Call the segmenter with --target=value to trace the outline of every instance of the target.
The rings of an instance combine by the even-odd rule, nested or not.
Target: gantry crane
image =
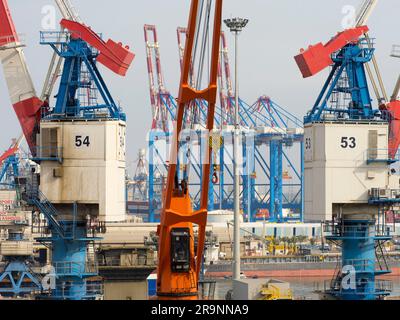
[[[166,88],[162,69],[160,47],[158,37],[157,29],[155,25],[144,25],[144,36],[146,48],[146,57],[148,73],[150,94],[150,98],[152,113],[152,121],[151,128],[148,139],[149,157],[148,183],[149,213],[149,222],[159,222],[160,212],[162,205],[162,191],[166,177],[167,167],[165,163],[167,159],[164,159],[162,154],[159,153],[157,147],[161,144],[167,144],[171,138],[172,126],[172,122],[175,118],[176,112],[176,100]]]
[[[146,149],[140,149],[138,153],[138,157],[137,164],[133,180],[128,186],[132,188],[130,199],[131,197],[131,201],[138,201],[142,203],[148,201],[148,176],[149,176],[147,168],[146,157]]]
[[[200,32],[200,24],[197,19],[201,8],[200,4],[201,0],[192,0],[190,10],[188,28],[179,93],[177,115],[177,123],[171,147],[171,159],[169,165],[161,222],[158,228],[159,242],[159,262],[157,272],[157,295],[159,299],[196,299],[198,294],[198,282],[202,263],[207,215],[208,195],[210,175],[211,150],[210,145],[207,160],[203,165],[203,171],[201,185],[201,196],[200,209],[196,211],[193,210],[188,188],[188,181],[184,178],[179,182],[177,171],[177,157],[180,145],[178,139],[183,128],[184,116],[189,103],[195,99],[205,99],[208,103],[206,128],[209,132],[213,129],[215,108],[217,93],[218,68],[222,14],[222,0],[215,0],[214,22],[212,42],[210,77],[208,87],[203,90],[194,89],[189,83],[189,77],[194,51],[196,31]],[[195,254],[194,233],[193,229],[194,224],[198,225],[198,239],[197,250]]]
[[[164,132],[168,132],[168,122],[173,120],[176,110],[170,103],[172,96],[166,89],[163,76],[161,64],[160,48],[159,46],[157,30],[155,25],[144,25],[144,36],[146,44],[146,53],[149,81],[151,106],[152,110],[152,129],[160,129]]]

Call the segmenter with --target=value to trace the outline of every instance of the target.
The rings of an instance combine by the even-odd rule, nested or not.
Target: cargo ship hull
[[[298,278],[305,277],[333,277],[338,266],[338,262],[293,262],[289,263],[258,263],[260,264],[251,263],[242,264],[241,270],[246,277],[266,277],[270,278],[289,277],[294,277]],[[228,278],[232,276],[232,266],[229,264],[223,263],[225,264],[216,263],[205,267],[205,276],[213,278]],[[392,272],[387,276],[400,276],[400,261],[392,261],[388,263],[389,267]]]

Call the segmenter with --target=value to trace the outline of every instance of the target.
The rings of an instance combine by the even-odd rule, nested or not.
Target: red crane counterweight
[[[393,100],[385,105],[380,106],[380,109],[389,112],[390,116],[389,142],[388,148],[389,150],[389,155],[390,159],[394,159],[397,153],[398,149],[400,145],[400,100]]]
[[[125,76],[135,56],[134,53],[130,52],[128,47],[123,47],[121,43],[117,43],[110,39],[106,42],[101,39],[99,35],[90,29],[90,27],[75,21],[64,19],[60,23],[62,27],[69,30],[74,36],[83,40],[93,47],[99,50],[100,54],[97,59],[97,61],[116,73],[122,76]]]
[[[339,33],[326,44],[319,43],[310,47],[306,50],[302,49],[300,54],[295,57],[296,62],[301,71],[304,78],[310,77],[318,73],[329,66],[333,64],[331,57],[333,53],[339,50],[348,44],[357,41],[364,34],[366,34],[370,29],[366,26],[362,26],[346,30]]]

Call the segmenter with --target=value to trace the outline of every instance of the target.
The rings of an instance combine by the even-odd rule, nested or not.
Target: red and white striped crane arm
[[[152,123],[152,129],[157,129],[155,128],[166,130],[168,119],[167,113],[160,100],[160,95],[165,94],[169,94],[165,87],[161,64],[160,47],[159,47],[157,30],[155,25],[144,25],[144,37],[146,45],[146,53],[148,73],[149,78],[150,96],[153,120]]]
[[[225,124],[229,124],[229,117],[233,122],[234,116],[234,107],[232,104],[232,100],[234,97],[230,67],[229,52],[226,37],[224,32],[222,30],[221,35],[221,55],[219,65],[220,90],[220,94],[221,106],[226,114],[224,117]]]
[[[37,96],[26,62],[22,47],[14,25],[8,5],[7,0],[0,0],[0,59],[2,63],[5,77],[7,84],[11,101],[31,151],[33,152],[36,144],[36,130],[38,121],[40,118],[40,109],[42,105],[42,101]]]

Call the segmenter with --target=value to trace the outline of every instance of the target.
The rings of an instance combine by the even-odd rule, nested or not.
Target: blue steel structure
[[[292,130],[302,128],[302,122],[268,98],[262,97],[251,106],[239,98],[239,113],[242,129],[242,164],[241,189],[242,207],[246,221],[255,221],[259,219],[266,219],[272,221],[303,220],[303,157],[301,156],[303,135],[301,130]],[[204,158],[210,138],[214,140],[208,204],[208,210],[232,210],[233,206],[233,125],[235,101],[230,76],[230,68],[227,45],[224,33],[220,33],[222,42],[219,76],[220,105],[216,108],[215,125],[216,130],[208,137],[202,128],[205,122],[206,112],[208,107],[205,101],[197,100],[192,103],[185,113],[186,136],[182,137],[177,178],[181,180],[186,173],[189,177],[192,202],[195,207],[199,207],[202,167],[199,160]],[[162,203],[162,191],[169,158],[169,142],[172,135],[176,109],[176,100],[165,88],[161,67],[160,48],[155,26],[145,25],[145,36],[153,117],[163,115],[162,121],[153,121],[152,129],[148,136],[148,149],[149,177],[148,182],[149,222],[158,222]],[[181,66],[183,59],[184,45],[183,41],[187,33],[186,28],[178,28],[178,41]],[[283,209],[289,209],[295,212],[295,216],[283,218]],[[193,83],[199,80],[195,73],[195,63],[193,62],[191,77]],[[269,133],[258,132],[259,127],[272,127]],[[295,144],[300,146],[296,152],[288,151]],[[290,181],[284,177],[286,171],[290,171]],[[260,215],[260,211],[270,213]],[[295,160],[296,154],[301,155]],[[149,36],[150,31],[153,38]]]
[[[277,222],[281,222],[290,220],[303,221],[303,139],[303,135],[301,121],[268,98],[262,96],[254,105],[249,105],[240,99],[240,114],[242,129],[242,153],[243,157],[242,178],[242,207],[248,221],[254,221],[265,218],[256,215],[259,210],[267,209],[270,213],[266,220]],[[233,209],[233,172],[232,165],[233,161],[232,142],[232,130],[222,125],[223,121],[220,107],[216,112],[215,126],[221,135],[221,144],[213,156],[213,166],[208,209],[213,210]],[[148,154],[149,168],[149,222],[157,222],[159,218],[159,212],[162,206],[162,194],[163,178],[167,171],[167,166],[169,157],[167,153],[169,149],[167,143],[171,134],[170,129],[166,132],[160,129],[150,130],[148,138],[149,144]],[[201,166],[198,161],[204,156],[206,139],[202,138],[202,130],[198,128],[191,131],[187,138],[182,139],[186,147],[179,158],[182,162],[181,170],[187,164],[191,168],[184,171],[192,174],[190,181],[194,206],[199,204],[200,189],[196,187],[196,182],[201,180]],[[176,105],[175,100],[170,94],[158,97],[167,108],[170,119],[174,119]],[[292,182],[285,181],[283,163],[290,170]],[[283,209],[291,209],[297,214],[293,217],[283,217],[282,213]],[[204,109],[201,102],[197,102],[201,123]],[[299,146],[299,151],[290,153],[286,149],[291,149],[295,143]],[[266,191],[262,194],[258,189],[263,187]],[[262,128],[272,128],[267,132],[263,132]],[[293,159],[298,154],[298,161]],[[183,169],[178,172],[183,175]],[[268,154],[270,159],[266,161]]]
[[[254,185],[261,187],[267,187],[267,191],[263,194],[256,192],[254,186],[251,190],[252,198],[254,204],[246,210],[251,213],[250,221],[254,221],[257,219],[256,214],[257,210],[264,208],[266,203],[269,213],[269,221],[274,222],[282,222],[291,220],[298,221],[303,221],[303,179],[304,167],[302,153],[304,148],[303,143],[303,130],[301,120],[293,115],[266,96],[262,96],[247,110],[246,114],[248,123],[255,129],[254,164]],[[289,209],[296,214],[291,217],[283,217],[283,209]],[[269,162],[264,159],[268,157],[269,153]]]
[[[18,154],[14,154],[5,159],[1,167],[0,168],[0,184],[1,188],[10,189],[15,189],[15,178],[18,177],[19,173],[19,158]]]
[[[4,297],[14,298],[19,297],[23,297],[35,293],[39,293],[42,291],[41,276],[33,271],[31,268],[32,259],[31,254],[24,255],[18,254],[9,254],[2,257],[6,264],[4,270],[0,275],[0,295]],[[14,222],[14,224],[8,231],[8,237],[4,244],[13,242],[14,243],[22,243],[25,241],[31,242],[29,239],[24,239],[24,232],[19,228],[25,228],[29,226],[29,221],[24,222]]]
[[[56,209],[46,197],[41,192],[35,182],[38,178],[33,177],[31,183],[25,185],[21,190],[22,198],[28,204],[35,208],[33,219],[35,222],[35,214],[40,213],[46,218],[47,224],[43,225],[33,223],[33,232],[42,234],[42,236],[35,239],[51,248],[51,255],[52,259],[51,264],[54,268],[55,278],[55,287],[51,288],[49,292],[44,292],[36,297],[40,299],[65,300],[93,300],[99,298],[102,294],[102,283],[98,277],[98,272],[97,265],[95,261],[95,257],[89,257],[89,246],[101,238],[90,235],[87,226],[87,221],[80,221],[77,217],[77,204],[73,204],[72,213],[72,217],[62,218]]]
[[[20,254],[21,253],[9,254],[3,253],[3,260],[6,264],[3,271],[0,274],[0,295],[4,297],[8,297],[12,298],[25,296],[42,291],[41,276],[31,269],[32,257],[32,253]],[[17,190],[18,185],[16,181],[19,176],[19,165],[18,154],[13,154],[4,160],[0,173],[0,189],[13,190]],[[22,244],[27,241],[29,243],[30,239],[25,239],[24,234],[24,229],[29,227],[29,221],[21,221],[17,220],[10,223],[11,224],[7,227],[8,235],[5,245],[9,243]]]
[[[369,204],[377,208],[376,219],[366,218],[362,213],[341,217],[327,224],[326,228],[327,234],[326,239],[342,245],[342,263],[328,289],[327,293],[344,300],[373,300],[388,295],[391,287],[387,281],[377,280],[376,276],[391,273],[384,259],[383,243],[391,239],[390,228],[385,223],[385,213],[395,202],[381,199],[371,199]],[[375,50],[372,45],[372,41],[363,37],[358,42],[348,44],[332,55],[333,67],[314,106],[304,119],[304,123],[340,121],[350,122],[354,121],[386,122],[384,115],[379,110],[373,109],[366,75],[365,64],[371,61]],[[343,287],[343,281],[347,271],[354,276],[355,284]],[[380,254],[375,253],[380,249]]]
[[[359,40],[358,44],[349,44],[332,56],[333,66],[320,94],[317,99],[312,109],[306,116],[304,120],[305,124],[315,121],[322,121],[327,114],[332,114],[336,119],[347,120],[374,120],[379,115],[379,111],[372,108],[371,97],[368,86],[367,76],[365,70],[365,64],[371,61],[375,51],[371,39],[364,38]],[[341,94],[346,94],[348,98],[339,99]]]
[[[33,173],[32,178],[23,191],[24,200],[39,212],[44,215],[47,221],[46,225],[36,225],[37,231],[44,235],[36,240],[51,247],[52,253],[52,265],[55,269],[56,281],[56,286],[50,290],[50,294],[44,294],[39,297],[45,299],[72,300],[91,300],[99,298],[102,294],[102,283],[99,277],[94,251],[90,252],[94,241],[99,240],[94,233],[101,230],[88,228],[88,221],[79,214],[77,202],[71,205],[70,214],[61,215],[53,205],[39,189],[37,178]],[[113,99],[97,67],[96,62],[99,52],[82,39],[74,37],[68,32],[40,32],[40,44],[51,46],[56,53],[65,60],[55,106],[53,109],[47,108],[42,111],[42,121],[48,121],[79,120],[83,121],[98,120],[126,120],[126,116],[117,105]],[[35,161],[57,161],[62,162],[62,150],[45,150],[46,147],[36,153]],[[100,96],[102,103],[97,102]]]
[[[83,119],[89,120],[94,119],[126,120],[126,116],[115,102],[96,64],[96,60],[99,55],[99,51],[83,40],[72,36],[70,32],[40,32],[40,45],[49,45],[58,55],[64,59],[63,71],[61,76],[59,90],[56,96],[57,100],[53,110],[43,110],[42,120]],[[104,103],[98,103],[99,95]]]

